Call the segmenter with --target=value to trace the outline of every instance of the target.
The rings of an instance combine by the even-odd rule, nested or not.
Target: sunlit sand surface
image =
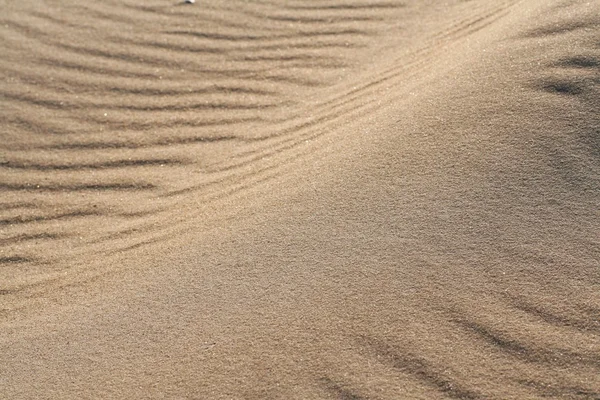
[[[156,398],[226,399],[600,399],[600,3],[592,1],[405,0],[219,1],[146,1],[0,0],[0,215],[0,397],[8,399]]]

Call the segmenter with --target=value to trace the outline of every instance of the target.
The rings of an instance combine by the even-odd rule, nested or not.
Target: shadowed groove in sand
[[[264,41],[269,42],[283,39],[304,38],[314,38],[331,36],[352,35],[365,36],[372,35],[368,32],[363,30],[353,29],[345,29],[343,30],[304,31],[299,31],[293,34],[267,35],[262,36],[242,35],[227,35],[215,33],[192,31],[165,31],[164,34],[189,36],[206,39],[224,41]]]
[[[40,58],[38,62],[39,64],[44,65],[58,69],[76,71],[89,74],[96,74],[104,77],[121,78],[134,78],[142,80],[146,80],[156,78],[156,75],[151,73],[145,73],[137,71],[128,71],[123,69],[119,69],[107,67],[89,65],[81,61],[76,62],[59,59],[60,60],[49,58]]]
[[[334,395],[336,399],[343,400],[366,400],[367,398],[360,395],[356,393],[352,390],[344,386],[337,383],[329,377],[322,377],[319,381],[325,389],[333,395]]]
[[[104,241],[111,240],[128,237],[133,235],[142,233],[146,234],[155,232],[161,229],[155,225],[157,224],[148,223],[144,223],[146,224],[136,225],[135,227],[123,229],[106,234],[98,239],[98,241]]]
[[[185,44],[176,42],[165,43],[140,39],[140,40],[135,39],[121,40],[133,45],[153,48],[164,49],[174,53],[191,54],[198,53],[221,54],[235,55],[238,54],[246,54],[250,51],[258,52],[261,51],[277,51],[284,47],[288,50],[314,50],[337,49],[353,49],[364,48],[365,44],[353,42],[342,42],[334,40],[329,40],[327,37],[323,39],[314,40],[308,43],[304,41],[296,41],[286,42],[285,44],[277,43],[266,44],[257,42],[241,43],[235,41],[226,46],[220,46],[200,44],[194,42]]]
[[[54,135],[59,135],[67,134],[72,133],[66,130],[61,130],[51,126],[46,123],[39,121],[35,118],[28,117],[26,118],[19,116],[12,116],[4,120],[10,124],[16,125],[21,128],[22,128],[29,133],[32,133],[40,135],[45,135],[49,134]]]
[[[583,55],[563,59],[550,65],[555,67],[559,67],[564,71],[570,68],[580,69],[590,71],[590,74],[578,74],[570,73],[571,77],[564,76],[548,77],[540,80],[538,84],[539,88],[548,92],[563,95],[576,96],[580,95],[583,97],[595,93],[600,93],[600,59],[596,57]]]
[[[532,388],[544,397],[557,398],[569,398],[585,400],[596,400],[600,398],[600,392],[582,387],[570,386],[560,386],[554,383],[549,383],[533,380],[519,380],[516,382],[525,387]]]
[[[556,63],[555,65],[562,67],[569,68],[578,68],[589,69],[600,68],[600,58],[598,57],[587,55],[583,55],[581,56],[577,56],[563,59]]]
[[[19,209],[34,209],[39,207],[39,204],[32,202],[20,202],[16,203],[0,203],[0,211]]]
[[[543,348],[535,348],[510,338],[506,337],[493,329],[471,320],[463,319],[457,319],[454,322],[465,329],[474,333],[482,340],[505,353],[531,363],[542,363],[560,366],[563,365],[569,365],[575,367],[585,365],[600,370],[600,354],[587,354],[575,352],[565,349]]]
[[[28,14],[35,17],[46,21],[51,22],[59,26],[66,26],[78,29],[82,27],[86,27],[86,23],[77,19],[71,20],[67,18],[55,16],[43,11],[39,10],[31,10]]]
[[[43,164],[30,162],[14,161],[10,161],[0,162],[0,167],[16,169],[48,171],[57,170],[100,169],[123,168],[130,167],[153,166],[164,166],[185,165],[186,163],[180,160],[164,159],[139,159],[137,160],[120,160],[103,162],[89,163],[55,164]]]
[[[0,182],[0,189],[16,191],[98,191],[105,191],[114,190],[119,191],[142,190],[151,190],[156,188],[156,186],[150,183],[122,183],[100,184],[57,184],[53,185],[49,184],[29,184],[7,183]]]
[[[206,136],[191,136],[175,137],[167,135],[142,141],[129,141],[125,140],[117,141],[92,141],[80,142],[58,138],[53,143],[43,142],[39,144],[0,143],[0,147],[13,150],[44,149],[93,149],[128,148],[132,149],[193,143],[227,141],[231,140],[252,141],[253,139],[232,135],[207,134]],[[141,132],[180,127],[205,128],[225,126],[233,126],[246,123],[264,122],[262,118],[249,117],[247,118],[211,120],[211,121],[175,118],[167,122],[149,123],[132,123],[105,121],[99,119],[87,118],[98,125],[95,129],[101,129],[108,132],[115,131]],[[11,122],[26,128],[31,133],[40,135],[51,134],[59,136],[64,136],[81,133],[80,130],[74,131],[58,131],[54,130],[46,124],[34,120],[30,121],[20,117],[15,117]]]
[[[1,257],[0,258],[0,264],[18,264],[31,262],[34,260],[33,259],[25,257],[19,256],[3,256]]]
[[[46,215],[26,216],[19,216],[8,218],[0,219],[0,225],[26,224],[27,223],[37,222],[69,219],[93,216],[100,216],[104,214],[99,211],[85,210],[78,210],[80,211],[75,211],[63,213]]]
[[[597,26],[599,21],[581,21],[577,21],[565,22],[554,24],[550,26],[540,28],[532,30],[522,35],[521,37],[526,38],[542,38],[550,36],[560,35],[570,33],[578,30],[587,29],[595,29]]]
[[[355,3],[322,4],[300,5],[287,5],[285,8],[297,10],[312,10],[316,11],[327,10],[345,11],[352,10],[360,10],[365,9],[369,10],[376,9],[395,9],[405,7],[404,3],[390,2],[357,2]]]
[[[456,39],[481,30],[490,25],[502,17],[505,16],[511,4],[500,4],[499,6],[482,15],[478,14],[462,19],[450,27],[450,28],[438,33],[435,37],[441,39]]]
[[[247,95],[268,96],[276,96],[280,94],[277,92],[258,88],[228,85],[222,85],[214,84],[203,88],[181,88],[177,89],[171,88],[162,88],[134,87],[113,87],[106,90],[108,91],[123,94],[132,94],[151,97],[191,95],[227,94],[231,93]]]
[[[544,83],[540,85],[543,90],[553,93],[564,95],[568,95],[575,96],[581,94],[585,91],[585,86],[584,82],[580,81],[572,81],[558,80]]]
[[[581,304],[577,306],[578,311],[588,316],[600,325],[600,308],[597,308],[589,305]]]
[[[267,15],[266,18],[270,20],[289,22],[314,23],[321,23],[325,22],[329,23],[342,22],[353,21],[351,22],[362,21],[380,21],[384,20],[384,17],[378,16],[363,16],[359,15],[351,16],[338,15],[324,16],[296,16],[291,14],[289,15]]]
[[[506,295],[509,300],[511,305],[520,310],[536,317],[551,325],[561,326],[573,328],[585,332],[591,333],[596,335],[600,334],[600,312],[593,317],[582,319],[578,318],[574,315],[570,316],[563,315],[547,310],[542,307],[526,301],[525,299],[514,296]]]
[[[155,243],[163,242],[169,236],[163,235],[163,236],[141,241],[133,244],[121,247],[107,251],[103,252],[104,254],[109,255],[117,254],[126,252],[135,249],[143,247]]]
[[[87,103],[84,101],[74,102],[70,102],[66,100],[60,100],[44,99],[28,95],[4,92],[0,94],[6,98],[21,102],[28,103],[50,109],[67,109],[71,110],[82,109],[96,109],[101,108],[105,110],[117,110],[147,112],[182,111],[191,110],[254,110],[275,108],[284,106],[290,103],[284,102],[259,104],[245,103],[206,102],[198,103],[190,102],[186,104],[156,105],[151,104],[141,105],[136,105],[132,104],[126,105],[113,105],[109,103],[101,104]]]
[[[54,150],[65,149],[81,150],[90,149],[137,149],[153,147],[169,146],[199,143],[212,143],[234,141],[252,141],[244,138],[233,136],[209,136],[205,137],[193,137],[169,138],[159,139],[153,142],[146,143],[136,142],[92,142],[84,143],[62,143],[39,146],[40,149],[56,149]],[[151,127],[146,128],[151,130]]]
[[[0,245],[12,244],[17,243],[28,241],[36,240],[54,240],[69,237],[65,234],[51,233],[40,233],[38,234],[23,234],[5,238],[0,238]]]
[[[465,387],[448,376],[446,372],[441,372],[422,357],[405,352],[401,353],[386,343],[375,338],[362,336],[358,338],[360,344],[366,346],[376,357],[379,360],[402,372],[410,375],[427,385],[437,390],[447,396],[454,399],[462,399],[473,400],[482,398],[481,394],[475,391]]]
[[[136,20],[135,16],[128,16],[123,13],[121,9],[113,7],[107,9],[99,10],[92,7],[98,5],[95,3],[80,3],[72,7],[75,14],[79,14],[88,15],[99,21],[106,21],[114,23],[128,24],[130,25],[135,24]],[[41,19],[45,16],[38,15]]]

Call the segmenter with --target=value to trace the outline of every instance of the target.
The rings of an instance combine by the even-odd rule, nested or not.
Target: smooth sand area
[[[570,0],[326,0],[196,1],[194,5],[173,0],[0,0],[0,399],[600,399],[600,1]]]

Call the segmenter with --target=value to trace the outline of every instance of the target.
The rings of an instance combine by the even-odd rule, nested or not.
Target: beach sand
[[[176,399],[600,399],[600,1],[554,0],[363,0],[172,1],[0,0],[0,117],[0,399],[160,398]]]

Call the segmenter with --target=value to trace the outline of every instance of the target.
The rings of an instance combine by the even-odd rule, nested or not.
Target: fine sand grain
[[[0,399],[156,398],[180,399],[600,399],[600,2],[579,0],[358,0],[164,1],[0,0]]]

